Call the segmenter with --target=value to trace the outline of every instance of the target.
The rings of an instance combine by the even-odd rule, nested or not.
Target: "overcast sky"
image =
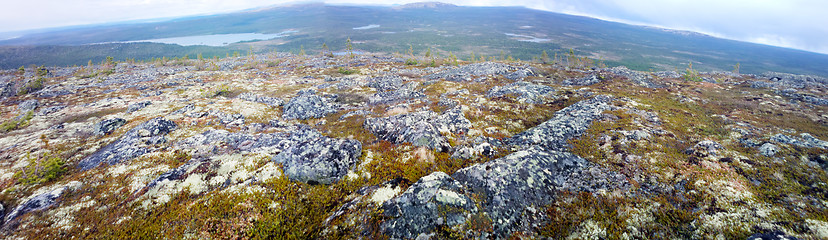
[[[466,6],[523,6],[535,9],[581,15],[628,23],[694,31],[725,38],[800,49],[828,54],[828,1],[824,0],[513,0],[509,1],[495,0],[442,0],[446,2]],[[0,32],[133,20],[164,18],[189,15],[222,13],[289,2],[285,0],[3,0],[3,12],[0,16]],[[327,3],[353,3],[378,5],[401,4],[420,1],[412,0],[394,0],[390,1],[368,0],[328,0]]]

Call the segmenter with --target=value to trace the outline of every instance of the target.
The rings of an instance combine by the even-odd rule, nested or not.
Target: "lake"
[[[249,33],[227,34],[200,35],[196,36],[177,37],[169,38],[149,39],[145,40],[127,41],[124,43],[143,42],[149,42],[171,44],[175,44],[183,46],[205,45],[206,46],[225,46],[234,43],[245,41],[262,40],[266,40],[283,37],[290,33],[294,33],[297,31],[287,31],[279,33],[273,34]]]

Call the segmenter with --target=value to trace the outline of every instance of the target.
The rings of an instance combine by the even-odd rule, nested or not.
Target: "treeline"
[[[104,61],[109,57],[119,60],[131,59],[136,60],[148,60],[165,57],[171,58],[187,56],[194,57],[200,54],[207,59],[215,56],[224,57],[235,52],[243,52],[247,49],[238,49],[231,47],[183,46],[171,44],[149,43],[110,43],[106,44],[80,45],[76,46],[0,46],[0,69],[15,69],[21,66],[39,65],[52,66],[62,66],[85,65],[90,61],[97,63]]]

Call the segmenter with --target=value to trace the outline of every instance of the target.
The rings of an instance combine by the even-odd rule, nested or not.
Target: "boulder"
[[[381,104],[390,104],[397,103],[409,100],[421,98],[426,97],[421,91],[417,89],[420,83],[416,82],[410,82],[404,85],[403,85],[395,90],[391,91],[378,92],[369,97],[369,103],[374,105]]]
[[[383,118],[367,118],[363,124],[364,128],[372,132],[379,138],[394,143],[400,143],[407,142],[417,146],[424,146],[442,152],[448,152],[451,146],[435,125],[433,120],[437,117],[436,113],[429,111],[418,112],[402,114]]]
[[[35,109],[39,107],[40,104],[38,100],[32,99],[21,102],[21,103],[18,104],[18,108],[17,109],[19,113],[24,114],[30,111],[34,111]]]
[[[496,86],[486,92],[486,96],[489,98],[501,97],[508,96],[517,98],[518,101],[535,104],[542,104],[548,99],[555,99],[554,92],[556,91],[551,87],[543,85],[532,84],[527,82],[517,82],[503,86]]]
[[[399,76],[395,76],[391,75],[392,76],[386,76],[371,78],[366,86],[374,88],[379,92],[393,91],[398,89],[403,86],[403,78]]]
[[[252,94],[253,93],[243,93],[238,96],[239,99],[241,99],[249,101],[261,103],[272,107],[279,107],[284,105],[284,101],[280,98],[274,97],[270,97]]]
[[[828,149],[828,141],[824,141],[816,138],[811,135],[812,134],[806,133],[801,133],[799,137],[785,135],[783,134],[778,134],[771,137],[770,140],[778,143],[787,144],[793,145],[806,148],[817,148]]]
[[[481,63],[473,63],[441,72],[424,76],[428,79],[444,79],[448,81],[460,82],[473,80],[473,76],[499,75],[506,74],[517,69],[517,67],[502,63],[488,62]]]
[[[605,95],[600,95],[591,99],[582,101],[567,107],[555,113],[552,119],[546,121],[539,125],[506,139],[506,143],[514,146],[521,147],[535,145],[543,146],[544,148],[557,150],[566,149],[568,145],[567,140],[581,135],[591,124],[594,120],[599,119],[603,116],[603,112],[615,109],[611,104],[613,98]]]
[[[574,86],[586,86],[593,85],[599,83],[604,79],[595,75],[591,75],[581,78],[567,79],[562,81],[561,85]]]
[[[789,235],[788,235],[781,231],[770,231],[772,232],[759,233],[755,233],[751,235],[746,239],[748,240],[796,240],[800,239]]]
[[[718,156],[720,150],[725,149],[722,145],[714,141],[708,140],[704,140],[699,142],[689,149],[685,150],[686,154],[693,155],[700,157],[714,156]]]
[[[83,170],[88,170],[98,166],[102,163],[106,163],[110,165],[119,163],[126,160],[130,160],[134,158],[153,151],[152,149],[158,145],[166,142],[165,135],[178,127],[174,122],[167,120],[162,117],[157,117],[139,125],[129,131],[117,141],[106,146],[89,156],[83,159],[78,163],[78,167]]]
[[[425,235],[436,230],[440,226],[454,226],[466,222],[470,214],[477,212],[474,202],[466,194],[463,186],[443,172],[435,172],[420,179],[399,196],[385,202],[382,206],[383,214],[391,219],[382,223],[380,227],[386,233],[394,238],[410,239]]]
[[[761,145],[758,150],[759,150],[760,154],[765,155],[763,156],[772,157],[773,156],[780,151],[780,148],[777,146],[771,143],[766,143],[762,145]]]
[[[337,108],[318,95],[316,95],[314,90],[304,90],[299,92],[297,96],[289,100],[284,106],[282,118],[288,120],[297,119],[301,120],[315,118],[320,118],[328,115],[337,112]]]
[[[127,113],[131,113],[142,109],[152,104],[150,101],[143,101],[141,102],[133,103],[128,105],[127,109]]]
[[[82,182],[74,181],[67,184],[52,187],[44,192],[32,196],[22,201],[18,206],[13,209],[5,216],[4,227],[5,228],[10,226],[16,218],[30,212],[39,211],[46,209],[56,204],[56,200],[68,190],[75,190],[82,186]]]
[[[125,120],[121,118],[113,118],[111,119],[107,119],[97,123],[92,127],[93,131],[93,135],[102,136],[112,133],[114,130],[126,124],[126,120]]]
[[[290,180],[305,182],[312,184],[332,184],[337,182],[341,177],[345,176],[348,172],[358,161],[362,150],[362,146],[360,142],[352,139],[337,139],[320,136],[319,137],[296,143],[272,158],[274,162],[282,164],[284,173]]]

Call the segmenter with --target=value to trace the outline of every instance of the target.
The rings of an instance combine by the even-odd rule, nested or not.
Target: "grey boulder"
[[[161,117],[157,117],[139,125],[129,131],[118,140],[104,147],[93,154],[83,159],[78,163],[78,167],[83,170],[88,170],[98,166],[102,163],[116,164],[126,160],[129,160],[147,153],[152,152],[152,148],[158,145],[166,142],[165,135],[177,128],[175,123]]]
[[[126,124],[126,120],[125,120],[121,118],[114,118],[112,119],[107,119],[97,123],[93,126],[93,135],[102,136],[106,135],[111,133],[118,128]]]
[[[285,175],[291,180],[304,182],[312,184],[331,184],[335,183],[349,171],[358,161],[361,155],[362,147],[361,142],[351,139],[337,139],[322,136],[307,141],[303,141],[291,146],[284,151],[273,157],[273,161],[282,164]]]
[[[282,118],[286,120],[299,119],[301,120],[315,118],[320,118],[328,115],[337,112],[336,107],[326,101],[321,97],[315,94],[315,90],[304,90],[299,92],[297,96],[291,99],[288,103],[284,104]]]

